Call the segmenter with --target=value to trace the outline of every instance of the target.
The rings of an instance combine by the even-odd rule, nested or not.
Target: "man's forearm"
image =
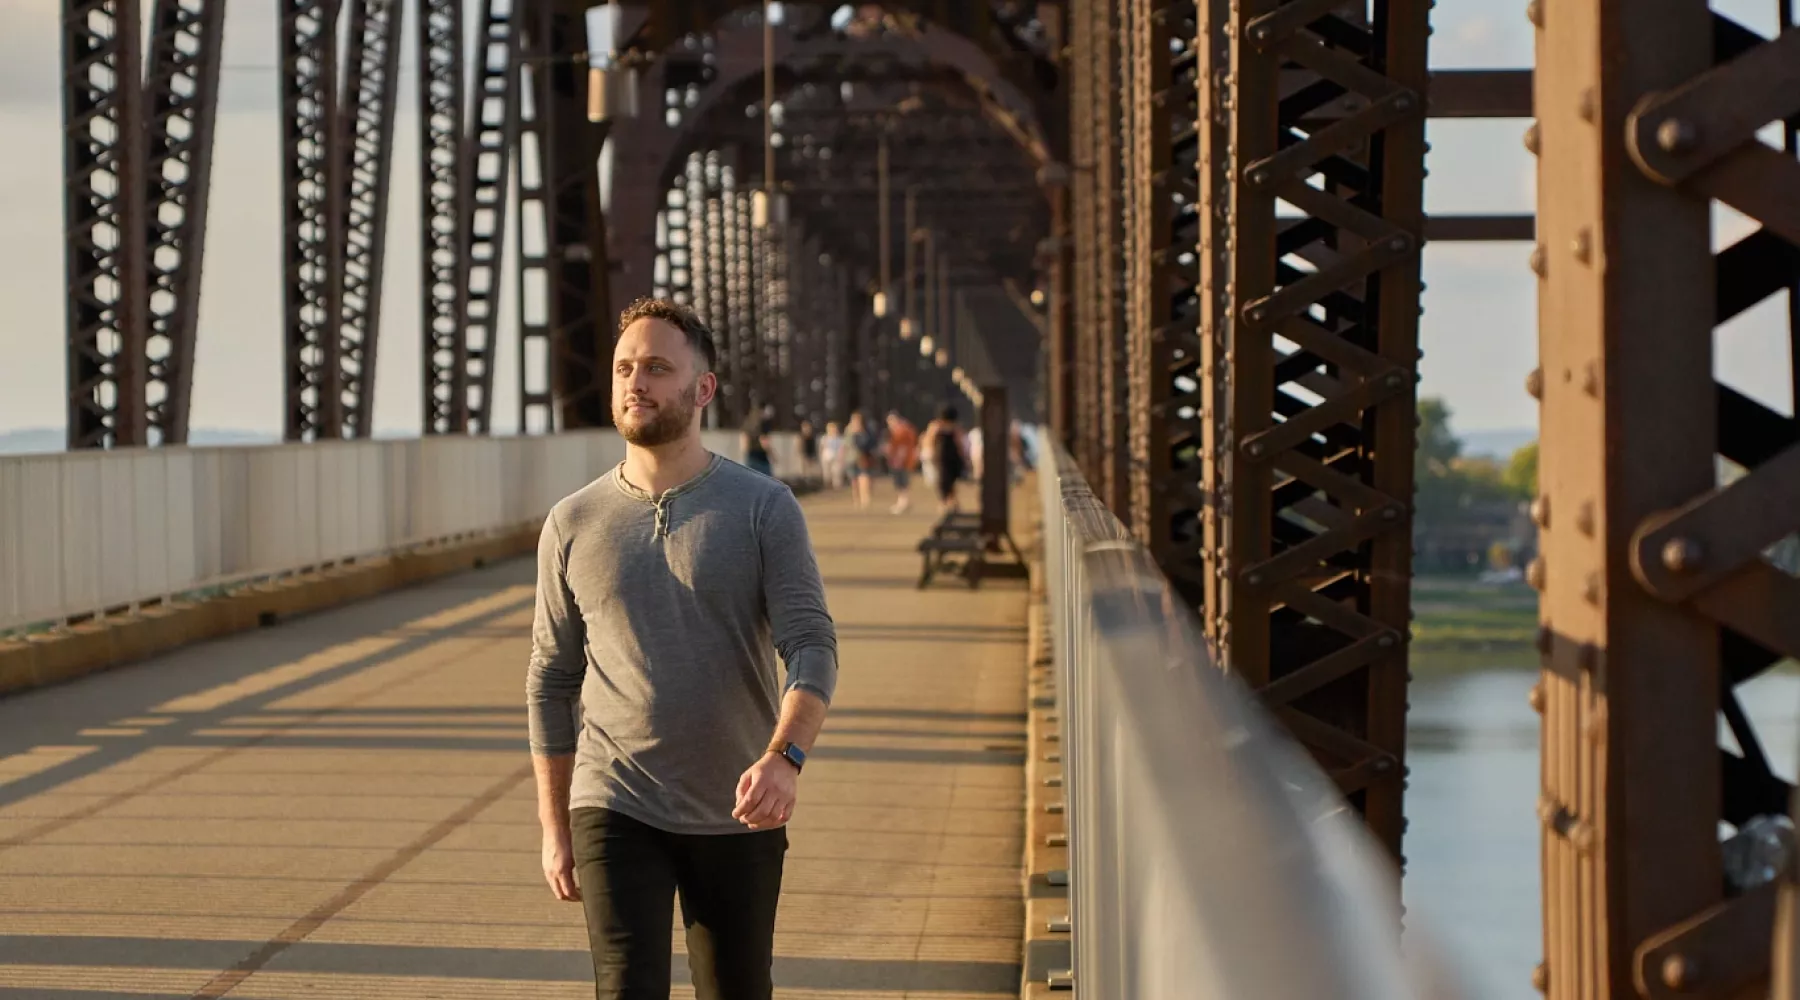
[[[793,743],[809,754],[820,732],[827,713],[827,703],[814,693],[796,687],[787,691],[783,699],[780,715],[773,738],[774,743]]]
[[[567,830],[569,823],[571,785],[575,759],[573,753],[551,756],[533,754],[533,762],[536,779],[539,821],[544,830]]]

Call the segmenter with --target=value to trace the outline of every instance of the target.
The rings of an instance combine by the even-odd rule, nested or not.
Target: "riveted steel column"
[[[1428,0],[1380,0],[1366,24],[1322,3],[1242,0],[1230,8],[1229,189],[1228,195],[1230,324],[1224,354],[1229,423],[1213,440],[1231,447],[1218,498],[1223,526],[1222,624],[1214,623],[1226,666],[1261,693],[1268,707],[1314,753],[1379,840],[1398,856],[1402,829],[1405,689],[1410,571],[1411,473],[1421,234]],[[1304,213],[1300,219],[1276,219],[1278,198]]]

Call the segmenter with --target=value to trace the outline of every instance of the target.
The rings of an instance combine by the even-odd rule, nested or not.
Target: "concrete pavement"
[[[93,1000],[112,997],[385,998],[592,997],[580,909],[554,900],[542,883],[521,701],[533,567],[524,559],[164,656],[146,663],[0,701],[0,999]],[[967,1000],[1017,995],[1019,975],[1026,642],[1025,582],[993,579],[974,593],[950,581],[918,593],[915,544],[931,516],[854,509],[842,493],[805,499],[841,640],[839,695],[801,787],[776,942],[778,997]]]

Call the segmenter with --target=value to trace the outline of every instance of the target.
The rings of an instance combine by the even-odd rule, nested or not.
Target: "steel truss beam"
[[[147,53],[140,47],[141,7],[138,0],[68,0],[62,18],[67,315],[67,443],[70,449],[186,442],[187,437],[223,21],[223,0],[153,0]]]
[[[388,177],[391,159],[402,6],[399,0],[351,0],[346,78],[340,95],[338,37],[341,0],[283,0],[281,24],[282,95],[284,125],[285,397],[284,435],[289,441],[371,435],[374,364],[378,341]]]
[[[519,141],[521,93],[519,13],[514,0],[483,0],[473,107],[458,182],[467,186],[461,263],[464,277],[461,346],[456,349],[467,372],[459,381],[467,395],[468,429],[483,434],[492,432],[492,406],[505,240],[507,229],[512,161]]]
[[[1800,651],[1800,580],[1771,566],[1763,553],[1800,528],[1800,430],[1794,420],[1717,383],[1713,370],[1715,328],[1771,296],[1787,293],[1791,348],[1800,354],[1800,169],[1794,158],[1794,124],[1800,120],[1800,31],[1790,26],[1773,42],[1711,13],[1707,0],[1536,4],[1539,185],[1540,368],[1530,381],[1541,402],[1540,557],[1527,576],[1540,590],[1542,677],[1532,701],[1542,712],[1545,963],[1536,977],[1551,998],[1766,995],[1777,883],[1725,861],[1718,830],[1787,812],[1791,789],[1775,775],[1739,701],[1738,685]],[[1717,200],[1762,226],[1736,244],[1714,254],[1710,211]],[[1786,153],[1758,141],[1757,130],[1781,120]],[[1721,486],[1721,457],[1748,471]],[[1718,745],[1721,712],[1737,747]]]
[[[463,330],[467,310],[471,181],[465,131],[465,78],[462,0],[419,0],[418,65],[422,237],[423,427],[426,434],[465,433],[470,429],[472,403],[468,350]]]
[[[586,117],[587,74],[574,58],[586,49],[584,7],[569,0],[545,0],[522,9],[520,51],[527,59],[520,126],[520,321],[521,431],[534,433],[611,425],[609,364],[614,325],[608,283],[605,221],[600,202],[598,162],[602,133]]]
[[[1374,0],[1367,25],[1338,16],[1333,5],[1305,0],[1241,0],[1223,14],[1214,0],[1203,5],[1202,23],[1228,32],[1230,64],[1223,74],[1210,48],[1199,122],[1215,124],[1199,175],[1206,211],[1225,214],[1230,243],[1213,243],[1202,290],[1212,328],[1202,440],[1216,449],[1203,486],[1218,504],[1197,582],[1185,557],[1170,566],[1190,589],[1217,580],[1206,617],[1225,667],[1241,675],[1323,764],[1378,839],[1398,856],[1402,835],[1413,449],[1429,0]],[[1361,108],[1327,128],[1307,132],[1300,124],[1349,93]],[[1313,74],[1309,86],[1282,87],[1284,69]],[[1276,219],[1278,198],[1305,214],[1298,222]]]

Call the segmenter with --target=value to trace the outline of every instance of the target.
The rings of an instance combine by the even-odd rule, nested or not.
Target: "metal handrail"
[[[1212,667],[1193,612],[1182,604],[1147,552],[1093,494],[1067,454],[1053,445],[1040,464],[1046,576],[1050,598],[1069,843],[1070,905],[1074,990],[1093,1000],[1162,1000],[1179,997],[1336,998],[1368,1000],[1449,995],[1409,934],[1410,961],[1401,952],[1398,877],[1328,778],[1260,707],[1238,679]]]

